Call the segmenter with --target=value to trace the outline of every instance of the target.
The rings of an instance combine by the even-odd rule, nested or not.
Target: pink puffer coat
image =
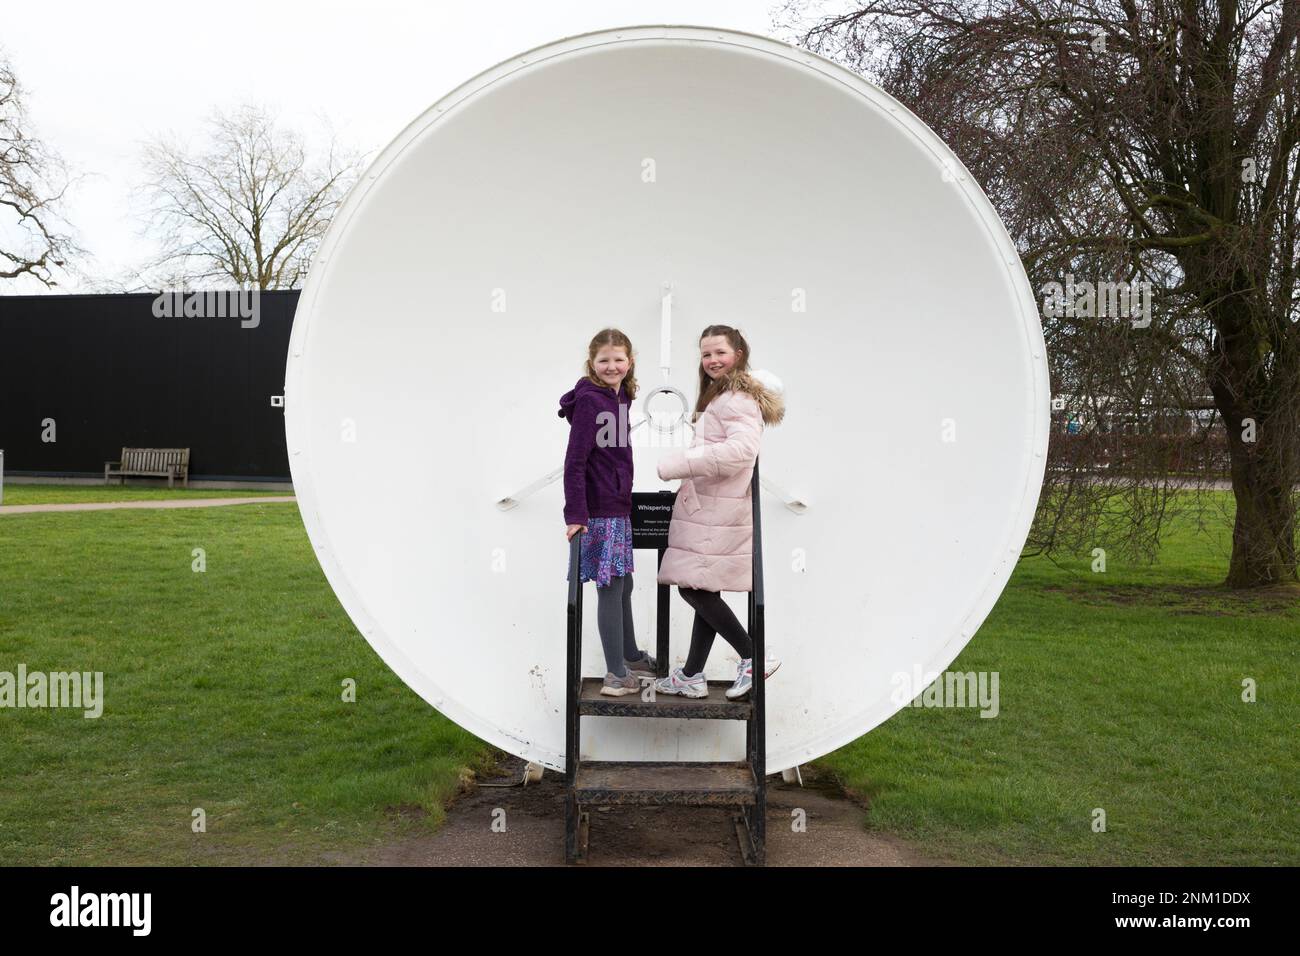
[[[785,412],[779,379],[765,371],[733,373],[729,387],[712,400],[695,424],[695,435],[689,448],[668,453],[658,462],[658,476],[664,480],[682,478],[669,526],[668,544],[658,575],[657,582],[711,591],[749,592],[752,588],[752,499],[750,487],[764,424],[779,424]]]

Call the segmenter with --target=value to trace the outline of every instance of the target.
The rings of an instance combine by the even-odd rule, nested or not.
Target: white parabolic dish
[[[786,421],[765,431],[760,456],[768,648],[785,662],[768,685],[768,771],[775,772],[823,755],[871,730],[901,708],[899,676],[944,671],[982,623],[1008,580],[1035,512],[1048,442],[1049,381],[1037,306],[1013,244],[985,195],[938,136],[889,96],[838,64],[769,38],[713,28],[642,26],[576,36],[519,55],[470,80],[430,107],[379,155],[337,214],[314,262],[295,316],[286,373],[286,429],[294,487],[314,550],[343,607],[383,660],[426,701],[472,733],[527,760],[563,768],[566,559],[562,483],[551,480],[507,511],[496,504],[561,466],[568,434],[557,400],[579,378],[590,336],[610,324],[630,334],[643,395],[666,380],[695,400],[699,331],[713,322],[739,326],[753,348],[753,366],[773,371],[785,383]],[[743,722],[584,718],[584,759],[703,760],[743,758]],[[655,553],[637,551],[633,598],[638,642],[654,652]],[[585,585],[584,674],[603,674],[593,585]],[[636,430],[636,491],[677,487],[658,480],[649,428]],[[672,657],[684,657],[694,613],[674,591],[671,599]],[[707,675],[733,679],[736,655],[718,639]],[[725,595],[743,623],[747,594]],[[779,490],[808,504],[800,515],[781,502]],[[672,287],[670,319],[661,307],[664,283]]]

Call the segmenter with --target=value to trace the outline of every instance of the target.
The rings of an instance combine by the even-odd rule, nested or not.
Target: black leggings
[[[742,659],[752,659],[752,643],[748,634],[718,592],[695,589],[678,586],[679,593],[696,611],[688,657],[683,669],[686,674],[692,676],[702,672],[716,635],[720,634],[735,649]]]

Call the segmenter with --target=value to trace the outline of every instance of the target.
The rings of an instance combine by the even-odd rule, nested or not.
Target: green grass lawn
[[[492,749],[437,714],[388,671],[341,610],[312,554],[296,506],[268,503],[210,509],[17,515],[0,519],[0,671],[104,670],[108,705],[98,720],[67,709],[0,710],[0,864],[315,862],[326,852],[371,844],[437,825],[465,767],[482,767]],[[973,709],[905,709],[883,726],[818,762],[871,802],[865,825],[910,839],[924,855],[972,863],[1300,864],[1300,825],[1296,812],[1300,610],[1294,594],[1242,599],[1216,590],[1224,571],[1223,540],[1195,534],[1187,523],[1171,538],[1155,567],[1126,567],[1112,556],[1104,575],[1090,572],[1091,557],[1065,562],[1023,560],[997,607],[952,670],[999,671],[1000,715],[986,720]],[[1245,676],[1258,682],[1258,702],[1240,701]],[[357,680],[357,703],[341,701],[341,681]],[[195,807],[207,814],[207,834],[190,832]],[[191,571],[194,547],[206,549],[206,572]],[[1107,832],[1092,832],[1093,810],[1105,809]]]
[[[907,707],[876,730],[818,762],[869,801],[868,826],[910,839],[924,851],[961,862],[1118,865],[1252,865],[1300,863],[1298,725],[1300,710],[1300,591],[1283,589],[1268,596],[1243,597],[1223,590],[1228,529],[1202,535],[1188,521],[1177,524],[1155,565],[1126,566],[1109,556],[1104,573],[1093,573],[1091,555],[1072,560],[1023,559],[986,622],[949,671],[998,671],[1000,712],[983,719],[976,709]],[[1242,702],[1244,678],[1257,683],[1257,702]],[[1094,809],[1105,810],[1105,832],[1092,831]]]
[[[37,504],[132,501],[164,499],[190,499],[267,496],[282,496],[293,491],[180,488],[168,489],[163,478],[156,487],[152,486],[29,484],[4,484],[3,505],[32,505]]]
[[[475,766],[491,749],[438,714],[399,681],[357,633],[319,570],[295,505],[268,503],[211,509],[30,514],[0,518],[0,670],[57,671],[71,669],[104,671],[106,707],[97,720],[63,708],[0,710],[0,865],[41,864],[311,862],[324,851],[386,839],[405,829],[436,824],[464,766]],[[195,807],[206,811],[207,833],[190,832]],[[357,702],[343,703],[341,681],[356,679]],[[195,546],[206,551],[206,572],[191,571]]]

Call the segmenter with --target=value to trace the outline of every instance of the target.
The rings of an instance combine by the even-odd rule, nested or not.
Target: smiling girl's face
[[[600,348],[592,363],[597,377],[607,385],[617,391],[630,366],[630,361],[625,349],[619,346],[606,345]]]
[[[725,374],[735,367],[738,359],[738,353],[732,349],[724,335],[704,337],[700,342],[701,354],[701,366],[708,375],[713,379]]]

